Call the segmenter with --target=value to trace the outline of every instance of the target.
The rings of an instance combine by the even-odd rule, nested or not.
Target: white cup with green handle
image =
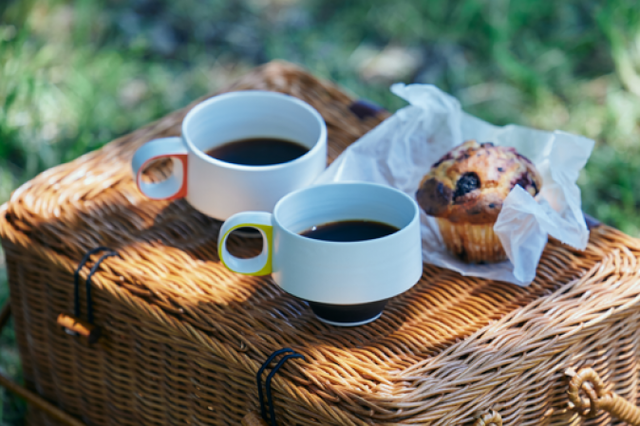
[[[312,186],[288,194],[277,203],[272,213],[252,211],[238,213],[226,220],[220,230],[218,247],[221,260],[229,270],[248,275],[272,275],[275,282],[286,292],[308,302],[318,319],[333,325],[352,326],[369,323],[380,316],[388,300],[408,290],[420,279],[423,268],[422,263],[419,209],[414,199],[397,189],[372,183],[355,182]],[[242,259],[232,255],[227,248],[227,239],[233,230],[246,227],[258,229],[264,239],[261,253],[254,258]]]

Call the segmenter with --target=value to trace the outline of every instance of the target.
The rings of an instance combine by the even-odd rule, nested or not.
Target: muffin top
[[[543,181],[535,167],[527,158],[519,154],[514,148],[495,145],[489,142],[479,144],[474,139],[454,148],[433,165],[429,173],[424,176],[416,193],[417,202],[428,215],[447,219],[455,223],[471,223],[478,224],[495,222],[502,207],[504,200],[515,185],[520,185],[534,197],[539,191]]]

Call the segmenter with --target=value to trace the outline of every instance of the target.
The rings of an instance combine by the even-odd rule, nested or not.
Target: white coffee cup
[[[360,325],[374,320],[380,316],[387,300],[409,289],[420,279],[422,272],[421,242],[418,206],[412,198],[400,191],[387,186],[359,182],[311,186],[289,194],[278,202],[272,214],[265,212],[241,212],[227,219],[221,228],[219,236],[219,255],[226,267],[236,272],[249,275],[265,275],[271,273],[276,283],[285,291],[308,302],[319,319],[334,325]],[[340,242],[314,239],[299,234],[315,226],[344,221],[374,221],[394,226],[398,231],[379,238],[356,241]],[[263,250],[258,256],[247,259],[236,258],[227,249],[227,238],[233,230],[242,227],[253,227],[261,232],[263,239]]]
[[[278,200],[290,192],[309,185],[326,168],[327,156],[327,132],[324,120],[316,110],[306,103],[294,97],[280,93],[264,91],[237,91],[215,96],[195,106],[186,116],[182,124],[182,136],[157,139],[148,142],[137,150],[132,159],[132,167],[139,190],[151,199],[176,199],[184,197],[197,210],[216,219],[224,220],[236,213],[248,210],[272,211]],[[232,141],[264,137],[293,141],[309,149],[304,155],[284,163],[260,166],[229,163],[209,156],[204,152]],[[173,171],[168,179],[158,183],[144,182],[142,174],[152,161],[170,157],[173,161]]]

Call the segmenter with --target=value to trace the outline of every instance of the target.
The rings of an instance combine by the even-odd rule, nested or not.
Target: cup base
[[[388,299],[361,304],[340,305],[334,304],[328,304],[317,302],[312,302],[308,301],[309,306],[319,320],[325,323],[336,326],[357,326],[366,324],[374,321],[380,317],[388,300]]]

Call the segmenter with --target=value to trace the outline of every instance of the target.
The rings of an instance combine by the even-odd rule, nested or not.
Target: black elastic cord
[[[118,255],[116,252],[112,251],[103,255],[102,255],[91,269],[87,277],[86,282],[87,311],[87,320],[89,324],[93,324],[93,309],[91,297],[91,279],[94,273],[96,272],[103,260],[109,257]]]
[[[91,277],[95,272],[104,258],[117,255],[117,253],[109,248],[101,246],[88,251],[81,260],[74,274],[74,314],[76,318],[80,317],[79,286],[79,281],[80,273],[82,269],[93,254],[103,251],[107,251],[110,252],[101,257],[92,268],[90,271],[86,281],[87,297],[88,323],[93,324],[93,316],[90,289]]]
[[[267,421],[266,414],[266,408],[264,402],[262,387],[262,375],[264,371],[267,367],[273,360],[277,356],[283,353],[295,353],[292,349],[288,348],[283,348],[272,353],[262,365],[257,373],[257,378],[258,396],[260,403],[261,415],[264,420]]]
[[[269,407],[269,414],[271,426],[277,426],[275,418],[275,413],[273,401],[271,391],[271,381],[273,377],[286,361],[292,358],[300,358],[304,360],[304,355],[297,353],[292,354],[288,354],[280,360],[269,374],[265,382],[265,387],[267,399],[267,403]]]
[[[257,377],[258,395],[260,403],[261,415],[264,420],[270,423],[271,426],[276,426],[275,414],[271,391],[271,382],[274,376],[277,372],[288,359],[295,358],[302,358],[304,361],[304,356],[296,352],[289,348],[283,348],[272,353],[262,365],[257,373]],[[284,353],[287,353],[276,365],[268,375],[265,384],[266,395],[269,408],[269,420],[267,417],[267,410],[265,406],[262,388],[262,374],[271,362],[279,355]]]

